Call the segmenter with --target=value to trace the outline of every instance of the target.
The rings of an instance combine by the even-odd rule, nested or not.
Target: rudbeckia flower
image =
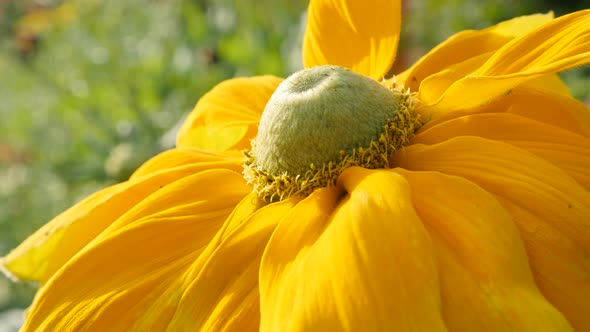
[[[271,76],[232,79],[222,83],[202,97],[178,134],[177,147],[148,160],[127,181],[97,192],[49,222],[1,261],[4,269],[17,278],[40,281],[40,288],[27,314],[23,331],[182,331],[186,330],[339,331],[397,330],[402,331],[590,331],[590,110],[572,97],[556,73],[590,62],[590,10],[580,11],[554,19],[551,14],[520,17],[480,31],[463,31],[449,38],[400,75],[386,77],[396,54],[400,25],[400,1],[311,0],[302,53],[305,69],[284,80]]]

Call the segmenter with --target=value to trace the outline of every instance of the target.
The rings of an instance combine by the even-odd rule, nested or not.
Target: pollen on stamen
[[[275,145],[265,146],[265,158],[277,158],[272,170],[259,160],[259,144],[269,144],[264,141],[260,142],[260,128],[258,137],[252,141],[251,149],[244,152],[245,159],[243,175],[248,184],[253,186],[253,191],[259,196],[271,202],[285,199],[292,196],[307,196],[316,189],[335,185],[339,175],[347,168],[357,166],[373,169],[390,167],[389,160],[397,150],[408,144],[410,139],[422,124],[419,115],[414,111],[417,101],[413,94],[394,83],[388,87],[375,82],[381,89],[388,89],[387,94],[382,91],[372,92],[376,88],[372,86],[366,95],[391,99],[378,101],[384,105],[395,105],[392,109],[388,106],[382,125],[376,125],[376,132],[365,133],[354,130],[357,122],[363,119],[347,118],[347,123],[338,123],[340,114],[332,115],[328,112],[340,112],[342,108],[330,111],[324,108],[316,109],[297,110],[287,109],[291,112],[300,112],[302,116],[308,115],[312,117],[312,122],[316,125],[327,117],[338,120],[320,127],[328,130],[344,125],[353,126],[348,131],[360,135],[373,135],[373,138],[369,137],[368,143],[354,145],[344,149],[336,147],[332,159],[327,161],[309,162],[306,167],[297,169],[295,173],[291,169],[274,167],[286,163]],[[338,88],[344,84],[348,84],[348,76],[355,77],[360,75],[336,66],[338,75],[344,73],[345,78],[344,83],[338,82],[332,83],[323,76],[320,83],[314,82],[315,75],[298,77],[297,94],[303,91],[308,95],[319,94],[318,89],[327,88],[329,93],[338,93]],[[261,137],[287,140],[291,137],[280,137],[281,133],[267,132]],[[311,92],[301,88],[302,84],[308,84],[313,87]],[[358,96],[359,87],[353,86],[356,93],[352,98]],[[352,107],[349,112],[354,115],[356,110]],[[306,147],[301,147],[301,153],[306,153]],[[329,150],[331,145],[320,147]],[[364,114],[372,114],[364,109]],[[318,120],[314,117],[323,117]],[[299,98],[298,94],[293,98]],[[361,102],[361,106],[366,104]]]

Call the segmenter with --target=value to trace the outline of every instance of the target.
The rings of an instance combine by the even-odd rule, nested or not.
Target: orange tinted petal
[[[283,79],[273,76],[259,76],[261,77],[239,78],[231,79],[219,84],[201,98],[182,126],[177,137],[177,146],[199,148],[215,150],[244,149],[250,147],[250,140],[256,136],[259,119],[268,100]]]
[[[389,71],[395,59],[399,37],[401,18],[401,0],[379,0],[367,2],[350,0],[311,0],[308,10],[307,23],[303,44],[303,63],[306,68],[328,64],[342,66],[378,80],[382,79]]]

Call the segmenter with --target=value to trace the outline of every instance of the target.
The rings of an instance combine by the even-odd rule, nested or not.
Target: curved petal
[[[590,254],[590,193],[563,171],[554,165],[524,150],[505,143],[469,136],[461,136],[430,146],[418,144],[406,147],[393,157],[392,164],[411,170],[431,170],[465,177],[496,195],[510,199],[542,216],[545,221],[552,224],[574,240],[582,248]]]
[[[236,151],[210,151],[193,148],[173,148],[173,149],[165,151],[148,160],[135,171],[129,179],[134,180],[143,176],[165,170],[183,166],[190,164],[198,164],[205,168],[224,168],[233,170],[237,172],[241,172],[243,160],[242,152]]]
[[[517,227],[513,223],[510,215],[494,197],[473,183],[462,178],[434,172],[413,172],[397,169],[410,183],[412,198],[416,211],[425,225],[435,245],[441,283],[442,310],[449,331],[538,331],[542,330],[565,331],[571,330],[569,323],[543,296],[536,285],[529,267],[528,258]]]
[[[131,180],[102,190],[90,196],[59,215],[42,227],[1,260],[0,264],[15,277],[28,280],[35,280],[44,283],[65,263],[87,244],[126,212],[150,195],[157,192],[166,186],[184,177],[210,169],[219,168],[225,168],[239,171],[241,162],[237,160],[230,160],[225,156],[193,151],[188,159],[182,159],[187,164],[153,172],[147,170],[138,172]],[[164,163],[171,153],[163,153],[147,163]]]
[[[437,46],[408,69],[396,77],[400,83],[404,83],[406,87],[413,91],[418,91],[421,82],[426,78],[450,66],[478,56],[498,49],[515,37],[524,34],[541,25],[550,21],[553,17],[553,13],[547,14],[537,14],[528,16],[524,16],[505,21],[486,29],[478,31],[462,31],[452,36],[442,43]]]
[[[511,214],[520,231],[528,252],[533,273],[543,294],[561,311],[574,327],[586,326],[590,315],[590,226],[590,193],[559,168],[532,154],[508,144],[475,137],[463,136],[429,146],[418,144],[410,146],[396,154],[392,162],[401,167],[412,170],[432,170],[463,177],[474,182],[495,196]]]
[[[195,261],[219,229],[236,204],[250,191],[239,173],[225,170],[212,170],[187,177],[171,184],[151,196],[122,217],[117,227],[111,227],[59,270],[40,291],[31,307],[23,330],[78,331],[82,330],[119,331],[142,330],[141,324],[149,324],[151,331],[164,330],[172,317],[182,295],[185,272]]]
[[[578,245],[558,228],[543,221],[542,217],[525,207],[520,206],[502,197],[497,198],[510,214],[521,230],[521,236],[525,244],[533,273],[539,287],[547,299],[566,316],[576,331],[584,331],[590,324],[590,311],[589,307],[590,289],[590,267],[588,263],[590,259],[589,254],[580,249]]]
[[[262,261],[260,271],[261,331],[380,331],[397,330],[434,331],[445,330],[441,314],[438,279],[432,244],[411,203],[409,186],[402,176],[390,171],[375,171],[354,167],[342,173],[337,186],[317,190],[294,208],[280,223],[267,246]]]
[[[465,77],[454,82],[437,100],[425,102],[427,107],[431,108],[435,115],[451,110],[470,108],[485,104],[497,97],[510,93],[511,89],[524,82],[533,78],[570,69],[590,62],[590,10],[584,10],[560,17],[528,33],[514,39],[507,43],[490,57],[482,66]],[[439,80],[445,80],[445,74],[440,73],[437,77],[431,76],[420,85],[421,92],[437,85]]]
[[[533,79],[511,90],[508,94],[501,96],[486,104],[473,108],[461,108],[444,112],[439,112],[437,117],[430,120],[421,128],[421,132],[437,125],[466,115],[482,113],[509,113],[523,116],[549,125],[558,127],[586,137],[590,137],[590,109],[583,103],[565,93],[559,93],[561,82],[550,76],[539,79]]]
[[[236,78],[228,80],[219,84],[201,98],[182,126],[177,137],[177,147],[189,147],[215,150],[244,149],[250,147],[250,140],[255,137],[260,116],[267,102],[283,79],[273,76],[259,76],[261,77]]]
[[[431,145],[445,141],[458,136],[476,136],[493,140],[502,141],[526,150],[550,162],[567,173],[589,191],[590,188],[590,139],[560,128],[552,126],[517,115],[510,113],[485,113],[460,117],[438,124],[418,133],[413,139],[411,143],[427,144]]]
[[[552,73],[582,65],[589,61],[590,53],[590,28],[588,24],[590,17],[590,10],[584,10],[560,17],[541,26],[533,31],[513,40],[498,51],[473,75],[484,76],[518,76],[543,73]]]
[[[232,218],[225,223],[237,225],[232,231],[226,230],[222,236],[211,242],[206,250],[193,265],[186,278],[192,282],[183,286],[184,291],[178,307],[168,326],[169,331],[179,331],[189,326],[193,329],[207,331],[258,331],[260,316],[258,278],[261,257],[269,239],[282,217],[290,211],[301,198],[293,198],[263,207],[238,223]]]
[[[546,91],[522,86],[514,89],[507,101],[507,112],[523,116],[568,130],[574,133],[590,138],[590,108],[583,103],[571,97]]]
[[[292,199],[258,209],[261,203],[252,195],[247,195],[209,243],[183,272],[176,284],[172,285],[154,301],[152,300],[147,312],[161,312],[160,302],[169,303],[169,296],[173,296],[174,310],[169,310],[164,321],[155,315],[153,319],[149,316],[136,321],[133,329],[138,331],[151,330],[159,324],[163,324],[162,329],[170,331],[185,330],[188,326],[192,330],[257,331],[259,323],[258,268],[264,247],[281,216],[291,208],[299,199]]]
[[[305,68],[327,64],[336,65],[348,68],[358,73],[380,80],[388,73],[395,59],[399,39],[401,19],[401,0],[379,0],[367,2],[348,0],[312,0],[308,8],[307,21],[303,44],[303,62]]]
[[[423,106],[424,105],[426,109],[437,101],[453,84],[470,74],[486,62],[493,53],[491,52],[487,52],[467,59],[461,62],[452,65],[440,72],[432,74],[424,79],[421,84],[418,93],[418,98]]]
[[[126,227],[149,215],[155,215],[168,212],[167,208],[171,208],[178,213],[182,212],[185,205],[189,207],[196,203],[207,204],[212,210],[215,205],[224,206],[225,202],[215,200],[229,199],[235,197],[239,197],[235,203],[243,198],[250,192],[251,188],[238,180],[243,179],[240,173],[224,169],[208,169],[188,176],[185,178],[191,178],[196,175],[200,175],[202,177],[193,179],[198,187],[191,188],[192,183],[187,184],[181,179],[163,188],[157,192],[148,196],[143,200],[128,210],[119,218],[111,224],[88,245],[92,246],[93,242],[101,241],[103,237],[108,237],[112,232]],[[184,191],[190,190],[195,191],[196,195],[200,194],[201,202],[191,195],[185,195]],[[200,192],[209,190],[213,191],[210,196]],[[223,191],[223,196],[217,196],[213,193]],[[235,204],[230,208],[233,210]],[[210,189],[215,187],[215,190]]]

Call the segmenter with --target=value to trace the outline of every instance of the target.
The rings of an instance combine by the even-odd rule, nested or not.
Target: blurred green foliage
[[[307,6],[303,1],[291,1],[278,4],[272,0],[242,1],[198,1],[83,0],[58,3],[46,9],[32,8],[32,4],[14,1],[5,5],[3,22],[0,26],[0,101],[0,257],[48,220],[88,194],[107,185],[124,180],[144,161],[158,152],[173,146],[176,128],[184,115],[190,111],[200,96],[220,81],[238,75],[274,74],[284,76],[294,69],[282,59],[291,58],[290,51],[299,54],[299,45],[292,47],[299,38],[302,14]],[[24,307],[30,304],[33,286],[13,283],[0,276],[0,310],[16,306]]]
[[[45,222],[86,195],[110,184],[125,180],[143,161],[174,144],[175,130],[200,96],[220,81],[235,76],[269,74],[284,76],[301,67],[300,51],[306,1],[240,0],[81,0],[55,3],[43,1],[49,5],[45,8],[26,1],[5,1],[0,4],[0,101],[0,256],[5,254]],[[582,8],[582,1],[551,7],[551,3],[529,0],[521,1],[409,0],[405,12],[401,51],[405,60],[397,64],[401,69],[453,33],[468,28],[482,28],[511,17],[554,9],[558,15]],[[33,285],[12,283],[0,276],[0,311],[15,307],[24,308],[30,303],[34,289]],[[582,70],[564,74],[580,99],[588,95]]]

